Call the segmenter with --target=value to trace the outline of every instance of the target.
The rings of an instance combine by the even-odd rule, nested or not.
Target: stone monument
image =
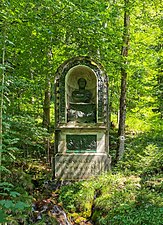
[[[88,57],[75,57],[63,63],[57,70],[55,81],[55,145],[54,154],[55,152],[54,161],[54,177],[57,179],[85,179],[92,176],[96,176],[110,169],[109,142],[108,99],[108,77],[103,70],[101,65]]]

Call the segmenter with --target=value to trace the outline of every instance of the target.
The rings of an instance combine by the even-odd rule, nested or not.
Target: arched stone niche
[[[56,74],[55,85],[55,90],[56,102],[55,113],[56,117],[55,120],[57,124],[63,124],[72,120],[69,117],[69,110],[71,110],[70,104],[71,100],[72,92],[78,89],[78,78],[84,78],[87,83],[85,89],[90,91],[92,95],[91,101],[92,107],[94,106],[95,113],[94,117],[95,117],[93,121],[86,121],[86,123],[106,123],[108,118],[108,77],[104,71],[101,65],[88,57],[75,57],[68,60],[63,63],[58,69]],[[81,121],[76,121],[79,122]]]
[[[69,122],[80,122],[87,123],[91,122],[92,123],[96,123],[96,121],[97,115],[96,117],[97,109],[97,79],[96,75],[93,70],[88,67],[89,66],[81,65],[77,65],[70,69],[67,74],[65,78],[65,97],[67,113],[66,114],[66,121]],[[82,78],[86,83],[85,87],[83,91],[84,93],[88,95],[88,98],[86,95],[86,99],[78,99],[74,101],[73,97],[73,93],[77,92],[80,96],[81,95],[79,91],[79,82]]]

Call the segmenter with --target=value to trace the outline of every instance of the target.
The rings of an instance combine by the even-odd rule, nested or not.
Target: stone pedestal
[[[110,159],[106,153],[77,153],[79,154],[70,153],[62,154],[58,153],[55,157],[55,178],[68,179],[85,179],[89,178],[93,176],[97,176],[109,170],[110,166]]]
[[[58,139],[57,148],[58,146],[57,152],[58,152],[55,156],[55,178],[70,179],[85,179],[92,176],[96,176],[102,174],[110,169],[110,158],[108,154],[108,134],[106,131],[106,126],[94,124],[75,124],[69,123],[64,125],[60,125],[57,130],[57,141]]]

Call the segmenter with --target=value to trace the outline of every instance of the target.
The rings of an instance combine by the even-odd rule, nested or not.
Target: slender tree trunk
[[[158,94],[159,93],[157,97],[158,101],[158,111],[160,112],[160,116],[162,120],[163,118],[163,106],[162,102],[163,96],[163,91],[160,89],[162,89],[163,79],[162,73],[163,71],[161,67],[161,66],[160,64],[159,74],[157,76],[157,89],[159,90]]]
[[[50,105],[51,91],[51,87],[50,76],[51,72],[47,71],[47,74],[45,88],[44,96],[43,113],[43,126],[49,130],[50,122]],[[52,58],[53,60],[52,48],[51,48],[47,55],[48,56],[49,68],[53,67],[52,66]],[[52,43],[52,38],[51,41]]]
[[[5,49],[6,51],[5,46],[5,34],[4,36],[4,40],[2,52],[2,58],[1,77],[0,76],[1,82],[1,87],[0,102],[1,100],[0,105],[0,168],[2,165],[2,149],[3,151],[2,143],[3,145],[2,141],[3,125],[2,126],[3,118],[2,120],[3,114],[3,106],[4,102],[3,104],[4,98],[4,86],[5,70]],[[0,170],[0,183],[1,181],[1,168]]]
[[[51,85],[50,78],[52,66],[53,56],[52,52],[52,48],[51,48],[47,55],[48,57],[49,66],[48,64],[49,70],[48,69],[47,73],[45,88],[44,96],[43,113],[43,125],[49,132],[50,126],[50,107],[51,91]],[[46,157],[47,162],[51,163],[51,155],[50,140],[48,136],[44,141],[45,145]],[[52,38],[51,41],[52,43]]]
[[[124,0],[125,7],[124,8],[124,27],[123,40],[123,44],[121,54],[123,58],[123,63],[121,69],[121,89],[120,102],[120,106],[119,110],[120,110],[119,118],[119,122],[118,137],[119,137],[118,144],[117,152],[116,161],[120,160],[123,156],[124,152],[125,132],[125,128],[126,112],[126,99],[127,81],[127,72],[126,67],[128,63],[127,61],[129,45],[129,33],[130,19],[128,6],[129,4],[129,0]]]
[[[45,128],[49,129],[50,123],[50,99],[51,95],[50,90],[50,82],[47,78],[46,89],[45,87],[44,97],[43,112],[43,125]]]
[[[46,88],[44,93],[44,97],[43,112],[43,126],[49,130],[50,124],[50,100],[51,94],[50,89],[51,85],[50,84],[50,80],[47,79]],[[50,155],[50,145],[49,138],[45,138],[44,142],[45,146],[45,153],[47,157],[46,156],[47,162],[51,163],[49,162],[51,162]]]

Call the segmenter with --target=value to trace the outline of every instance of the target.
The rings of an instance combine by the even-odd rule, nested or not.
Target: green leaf
[[[13,191],[11,191],[10,194],[11,197],[15,197],[20,196],[20,193]]]
[[[29,207],[29,205],[23,202],[20,201],[16,203],[15,208],[16,209],[20,210],[24,210],[25,208]]]
[[[0,182],[0,187],[15,187],[10,183],[6,182],[2,182],[1,184]]]
[[[9,40],[5,40],[6,45],[7,43],[11,45],[14,45],[14,43]]]
[[[7,219],[7,216],[3,210],[0,210],[0,223],[2,223],[7,222],[6,217]]]
[[[14,204],[12,200],[0,200],[0,204],[3,205],[1,206],[7,209],[12,209],[14,206]]]
[[[11,158],[15,160],[17,158],[10,152],[7,153],[11,156]]]
[[[11,174],[11,171],[6,168],[7,167],[1,166],[0,167],[0,171],[1,171]]]
[[[17,151],[20,150],[16,147],[7,147],[7,150],[12,151]]]
[[[0,149],[0,153],[2,153],[3,151],[3,153],[8,151],[4,150],[5,149]]]

